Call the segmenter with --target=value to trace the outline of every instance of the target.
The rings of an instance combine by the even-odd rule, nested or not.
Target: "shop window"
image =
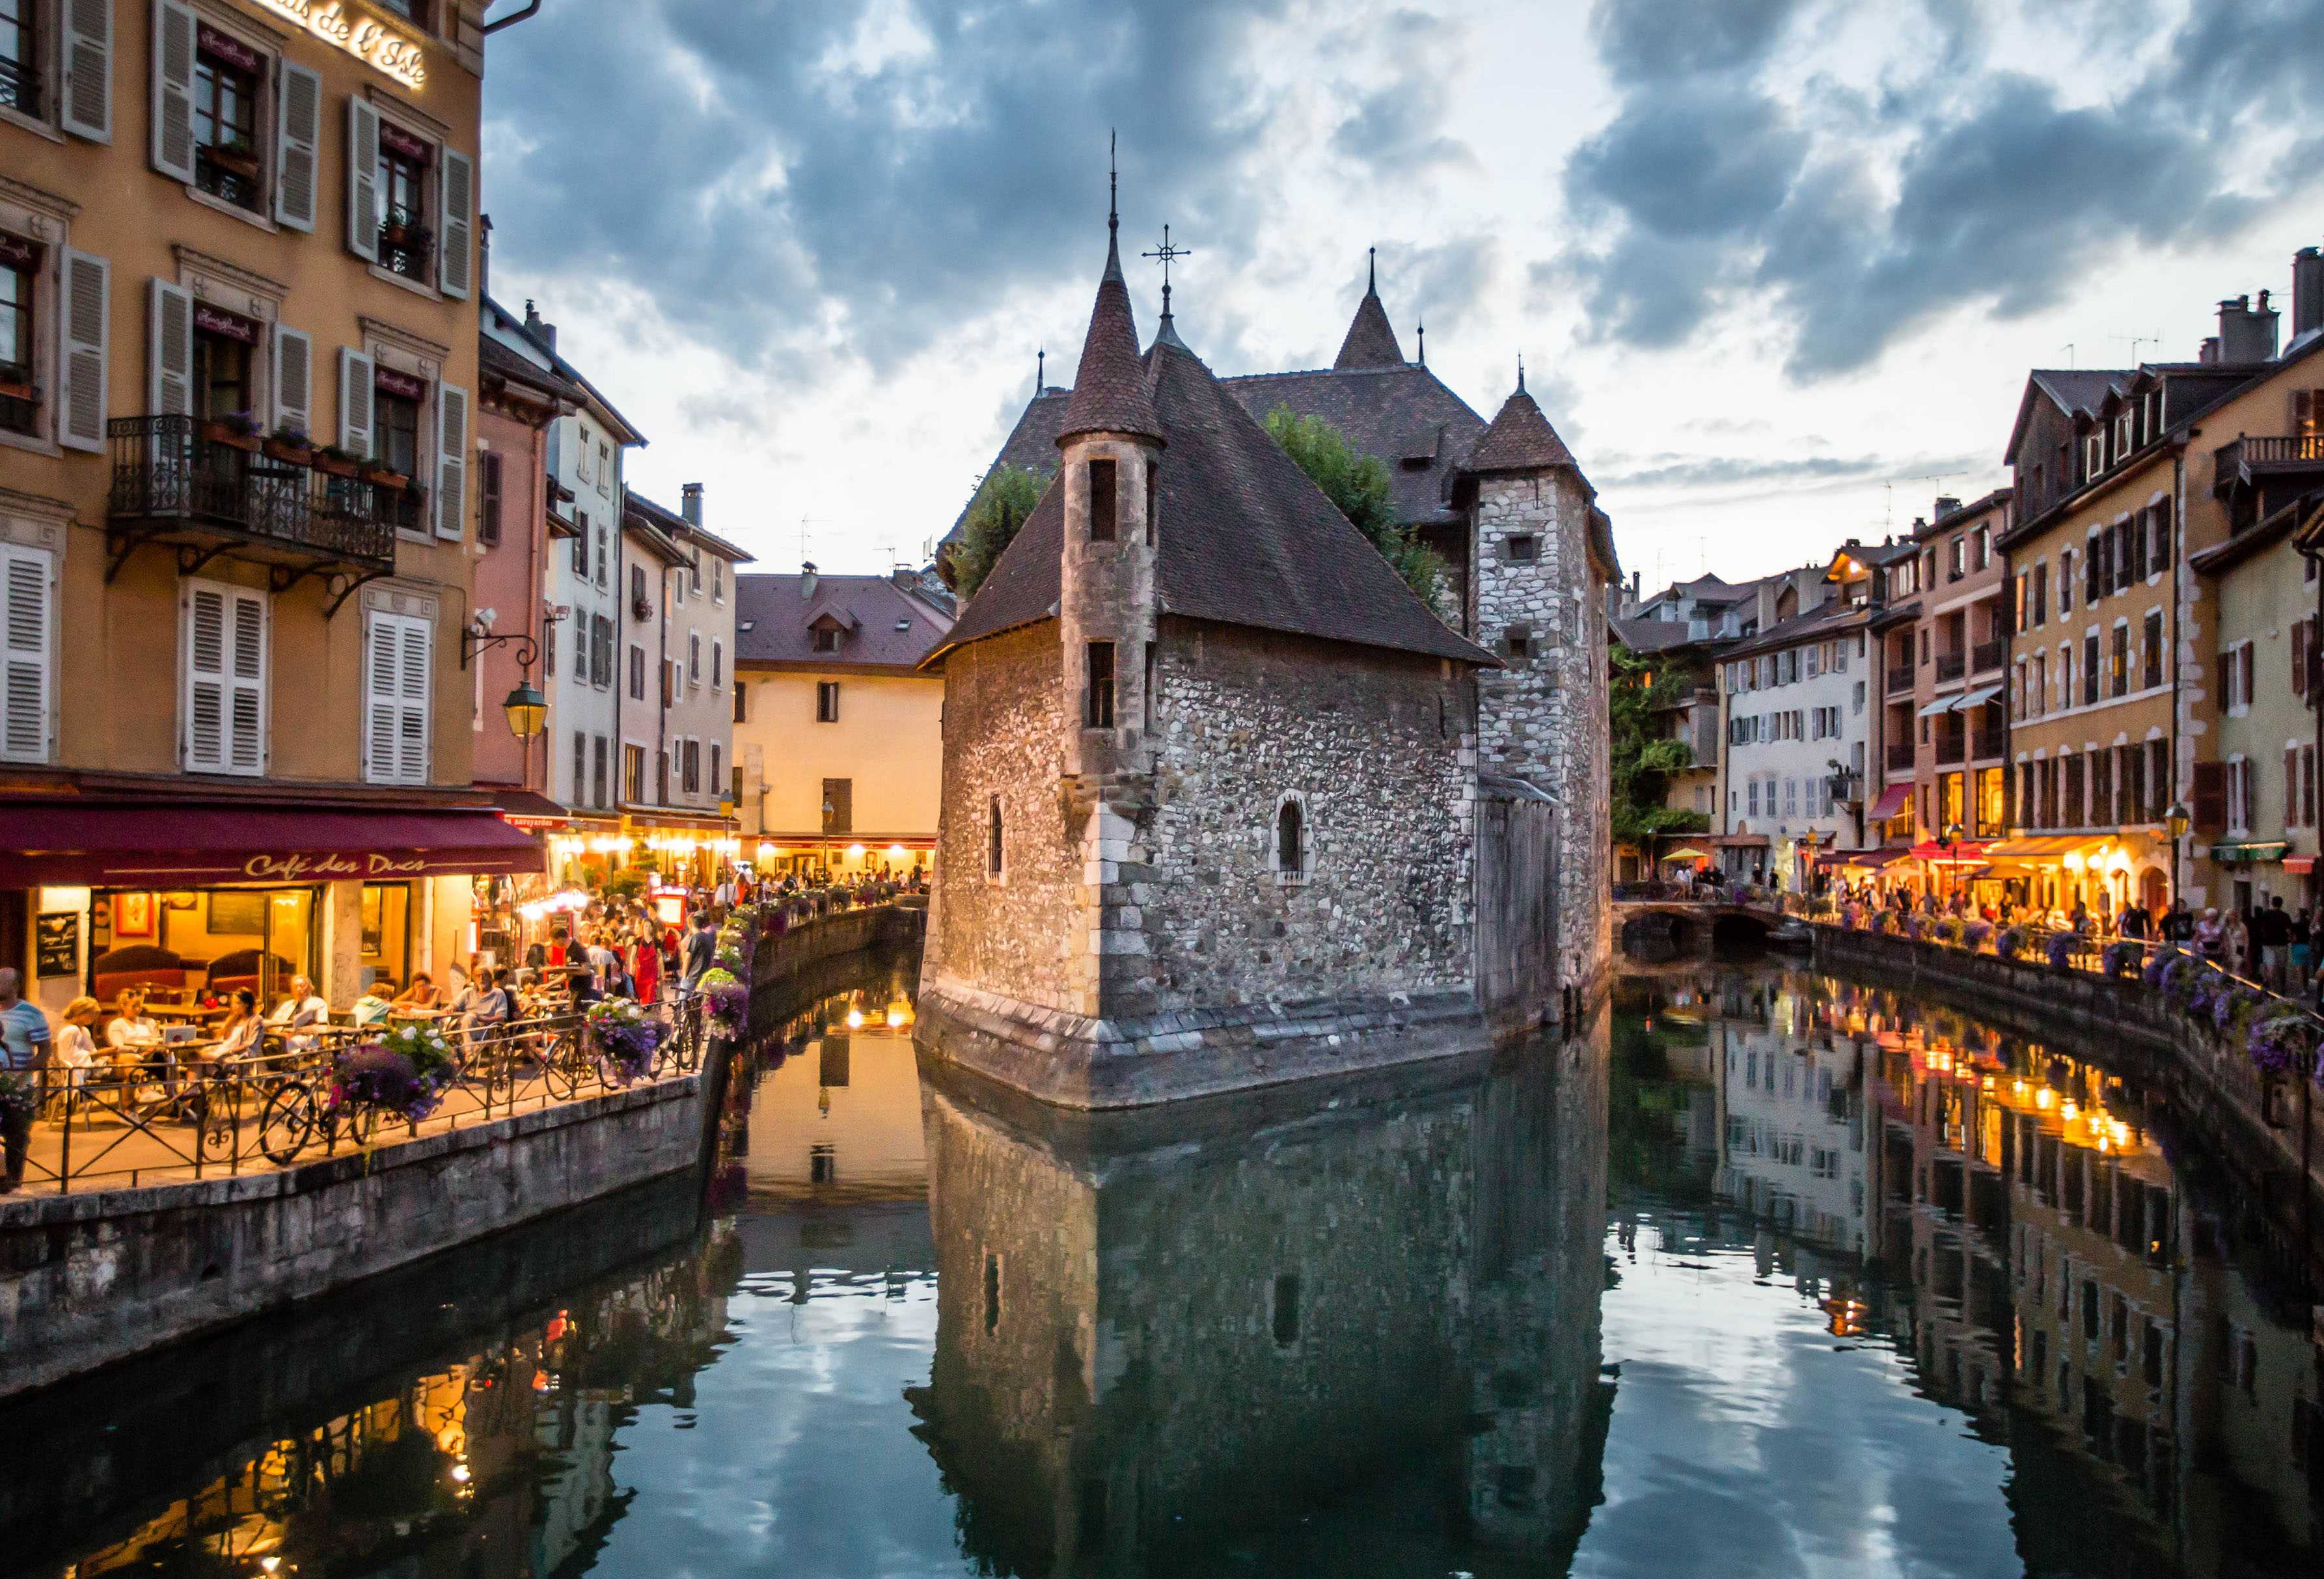
[[[393,274],[419,280],[426,280],[436,239],[428,210],[429,178],[434,150],[430,144],[383,119],[379,125],[378,183],[381,209],[377,247],[380,267]]]
[[[400,987],[409,983],[411,965],[410,932],[412,913],[410,884],[364,885],[360,900],[361,951],[364,985],[386,984]]]
[[[193,78],[192,116],[196,188],[235,206],[255,211],[261,207],[263,166],[257,139],[257,105],[267,59],[247,45],[205,23],[198,25]]]
[[[44,249],[39,243],[0,233],[0,428],[29,435],[39,433],[40,413],[36,354],[35,317],[38,273]],[[10,0],[0,0],[0,18],[4,18]],[[5,103],[5,76],[0,76],[0,103]],[[7,23],[0,19],[0,35],[5,35]]]

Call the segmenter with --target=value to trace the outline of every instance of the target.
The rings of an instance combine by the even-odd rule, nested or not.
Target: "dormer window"
[[[836,653],[839,647],[840,633],[835,626],[819,625],[811,629],[812,649],[819,653]]]

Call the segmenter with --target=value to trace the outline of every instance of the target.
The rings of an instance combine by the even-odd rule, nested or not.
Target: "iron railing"
[[[1974,759],[1997,758],[2005,753],[2005,732],[1998,729],[1980,729],[1972,735],[1971,755]]]
[[[1964,651],[1956,651],[1937,654],[1934,661],[1936,680],[1941,684],[1961,679],[1965,674],[1967,656]]]
[[[455,1048],[451,1080],[434,1110],[421,1118],[383,1114],[346,1102],[337,1089],[336,1065],[348,1049],[379,1036],[379,1030],[328,1027],[283,1035],[271,1028],[255,1055],[217,1060],[194,1043],[144,1048],[123,1065],[72,1072],[52,1066],[40,1073],[24,1188],[47,1192],[128,1187],[292,1167],[343,1152],[368,1150],[695,1072],[707,1046],[700,1000],[683,998],[664,1012],[670,1028],[650,1070],[634,1078],[605,1056],[578,1012],[564,1011],[449,1031]]]
[[[204,436],[204,419],[177,414],[114,418],[107,423],[114,467],[107,514],[115,522],[172,522],[238,533],[263,543],[392,568],[395,555],[395,528],[391,491]]]
[[[1916,748],[1910,740],[1903,742],[1892,742],[1886,748],[1885,759],[1886,768],[1891,772],[1910,770],[1914,767]]]
[[[1999,638],[1978,644],[1971,648],[1970,666],[1972,671],[1979,674],[2001,670],[2006,666],[2009,644],[2006,638]]]
[[[1886,688],[1888,693],[1910,692],[1914,687],[1914,665],[1906,664],[1888,666],[1886,673]]]
[[[29,117],[39,118],[43,113],[42,85],[38,67],[23,60],[0,58],[0,106],[5,106]]]
[[[425,279],[428,258],[433,249],[434,238],[420,214],[399,206],[389,206],[383,214],[376,241],[380,264],[390,272],[413,279]]]
[[[1941,732],[1936,735],[1934,744],[1934,761],[1941,766],[1958,765],[1965,759],[1967,731]]]

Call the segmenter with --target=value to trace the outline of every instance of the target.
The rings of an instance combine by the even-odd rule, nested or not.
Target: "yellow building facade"
[[[468,790],[479,712],[464,642],[477,536],[478,146],[485,6],[477,0],[19,0],[0,36],[0,551],[10,600],[0,780],[15,855],[0,873],[0,956],[32,971],[42,1003],[138,972],[99,966],[120,950],[179,957],[149,969],[209,986],[228,940],[266,990],[294,971],[349,999],[367,981],[459,959],[473,877],[539,861]]]

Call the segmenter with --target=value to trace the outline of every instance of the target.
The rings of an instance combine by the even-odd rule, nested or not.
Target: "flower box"
[[[255,153],[230,146],[206,146],[200,150],[202,159],[208,164],[223,171],[254,182],[260,177],[259,162]]]
[[[411,483],[408,475],[383,466],[368,465],[362,469],[362,479],[376,487],[397,492],[408,490]]]
[[[201,436],[206,442],[226,445],[252,454],[259,453],[262,441],[257,434],[230,420],[211,419],[204,421],[201,427]]]
[[[312,445],[304,439],[285,437],[279,435],[264,440],[263,452],[271,458],[296,465],[309,465],[316,454]]]
[[[330,475],[352,480],[359,478],[364,470],[364,463],[344,454],[335,454],[327,449],[315,451],[310,463],[314,469]]]
[[[14,367],[0,369],[0,397],[25,401],[38,401],[39,392],[28,371]]]

